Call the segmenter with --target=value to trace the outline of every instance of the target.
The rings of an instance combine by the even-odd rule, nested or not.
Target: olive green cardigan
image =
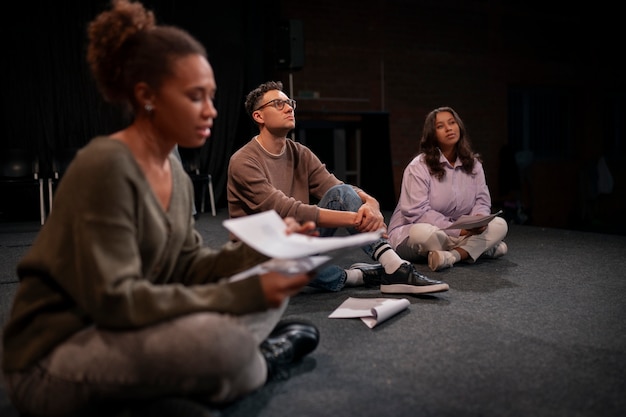
[[[110,329],[131,330],[168,320],[186,314],[205,311],[228,313],[238,315],[260,311],[267,309],[258,276],[232,283],[221,280],[268,258],[241,244],[226,243],[221,249],[205,248],[195,228],[192,214],[193,186],[178,160],[171,155],[173,190],[168,210],[164,211],[127,146],[121,142],[107,137],[94,139],[78,153],[59,185],[50,215],[30,249],[16,267],[20,283],[15,295],[10,316],[3,331],[3,368],[5,372],[22,370],[33,364],[70,336],[88,326],[95,325]]]

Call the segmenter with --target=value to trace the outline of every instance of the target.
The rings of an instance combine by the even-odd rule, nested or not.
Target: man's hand
[[[356,222],[355,228],[360,232],[374,232],[382,229],[386,231],[387,227],[384,221],[384,217],[381,212],[378,204],[371,204],[366,201],[359,209],[355,220]]]
[[[319,234],[316,228],[316,224],[314,222],[310,221],[301,224],[291,217],[286,217],[284,221],[287,227],[286,232],[287,234],[296,233],[308,235],[315,236]]]

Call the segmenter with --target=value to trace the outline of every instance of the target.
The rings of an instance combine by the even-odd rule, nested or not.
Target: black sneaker
[[[381,284],[381,280],[384,273],[384,269],[380,263],[373,264],[365,263],[356,263],[351,265],[349,269],[358,269],[362,271],[364,283],[365,286],[378,286]]]
[[[392,293],[396,294],[400,293],[419,294],[435,293],[449,290],[449,285],[441,281],[431,279],[419,273],[411,263],[404,263],[392,274],[383,274],[380,289],[382,293]]]
[[[268,380],[281,373],[281,368],[284,368],[300,360],[315,349],[319,343],[319,329],[309,321],[291,319],[291,320],[281,320],[266,340],[260,345],[260,349],[267,362],[268,370]]]

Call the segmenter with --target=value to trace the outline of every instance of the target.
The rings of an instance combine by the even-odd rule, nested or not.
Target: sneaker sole
[[[444,283],[445,284],[440,284],[425,286],[417,286],[405,284],[381,284],[380,289],[381,293],[398,294],[420,294],[433,293],[444,292],[449,290],[449,285]]]
[[[382,266],[378,266],[380,265],[375,263],[370,263],[358,262],[360,263],[355,263],[350,266],[349,269],[362,269],[360,268],[369,269],[378,269],[378,268],[382,269]]]

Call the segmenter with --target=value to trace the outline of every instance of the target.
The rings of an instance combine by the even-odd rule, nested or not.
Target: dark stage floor
[[[368,298],[384,296],[376,289],[352,288],[336,293],[326,293],[308,289],[291,299],[286,316],[308,318],[320,328],[321,340],[318,349],[296,368],[288,380],[274,382],[230,407],[210,409],[213,415],[225,417],[326,416],[377,416],[566,417],[621,417],[626,415],[626,276],[623,253],[626,246],[626,236],[515,225],[511,225],[507,239],[509,254],[497,260],[480,260],[472,265],[462,264],[438,273],[430,272],[425,265],[416,265],[419,270],[450,285],[450,291],[428,296],[406,296],[410,303],[408,309],[372,330],[358,319],[331,319],[327,316],[349,297]],[[25,223],[0,226],[0,318],[4,324],[16,285],[15,264],[32,242],[39,225]],[[196,225],[208,245],[215,246],[226,242],[227,234],[220,222],[227,216],[219,209],[217,218],[201,213]],[[364,253],[356,249],[337,254],[335,262],[344,266],[368,260]],[[16,417],[4,393],[0,391],[0,416]]]

